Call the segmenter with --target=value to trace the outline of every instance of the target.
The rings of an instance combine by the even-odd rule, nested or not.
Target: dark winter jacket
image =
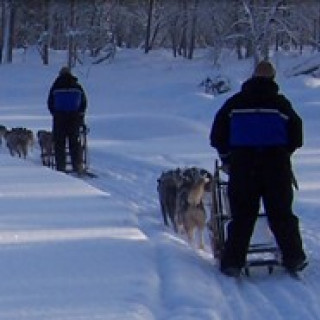
[[[242,86],[241,91],[236,94],[226,101],[222,107],[217,113],[211,129],[210,138],[211,146],[217,149],[221,157],[221,159],[227,161],[230,154],[236,150],[251,150],[268,151],[277,150],[277,155],[280,149],[289,154],[290,154],[303,145],[302,120],[293,109],[290,103],[286,97],[278,93],[279,89],[278,85],[270,78],[258,77],[253,77],[246,81]]]
[[[79,83],[77,82],[77,78],[70,73],[66,73],[58,76],[54,82],[50,90],[47,103],[49,111],[53,115],[57,113],[72,112],[82,114],[86,111],[87,105],[87,101],[86,96],[83,89]]]

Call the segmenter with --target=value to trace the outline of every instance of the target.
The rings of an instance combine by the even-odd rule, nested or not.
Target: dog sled
[[[52,133],[47,131],[42,135],[46,140],[41,143],[40,138],[38,133],[39,142],[41,150],[41,158],[42,164],[49,167],[54,169],[56,168],[55,155],[53,143]],[[89,164],[88,149],[87,136],[89,132],[89,128],[84,124],[80,126],[79,136],[81,152],[81,158],[83,171],[86,175],[91,176],[95,175],[89,172]],[[72,166],[70,152],[68,142],[66,145],[66,172],[68,173],[72,172]]]
[[[216,159],[212,185],[212,196],[211,215],[208,223],[209,237],[214,258],[220,260],[224,247],[226,241],[227,227],[231,219],[231,215],[228,196],[227,193],[227,176],[223,171],[217,160]],[[245,274],[249,276],[251,267],[266,267],[270,274],[273,272],[275,266],[280,265],[279,250],[274,238],[268,226],[267,222],[266,213],[259,213],[254,232],[248,249],[246,263],[244,268]]]

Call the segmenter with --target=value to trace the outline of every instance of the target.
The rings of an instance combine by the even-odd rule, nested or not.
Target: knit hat
[[[262,61],[258,63],[253,74],[254,77],[259,77],[272,78],[273,80],[274,76],[275,78],[276,72],[273,66],[270,62],[266,61]]]
[[[70,74],[71,76],[71,71],[69,67],[65,66],[61,68],[59,72],[59,75],[63,75]]]

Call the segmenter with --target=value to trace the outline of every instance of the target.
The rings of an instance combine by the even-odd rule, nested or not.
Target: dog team
[[[196,232],[198,235],[198,248],[204,249],[204,233],[206,225],[206,221],[207,215],[204,201],[206,193],[211,191],[212,176],[207,170],[195,167],[190,168],[170,170],[162,173],[157,181],[157,188],[161,210],[163,218],[164,224],[168,226],[170,221],[175,232],[182,234],[185,233],[191,246],[195,244]]]
[[[17,156],[25,159],[28,155],[33,149],[35,142],[35,137],[33,131],[29,129],[22,127],[16,127],[9,129],[5,125],[0,125],[0,145],[5,143],[8,149],[11,156]],[[40,147],[42,161],[44,165],[50,166],[50,162],[54,153],[54,149],[52,135],[51,131],[38,130],[36,135],[38,143]]]

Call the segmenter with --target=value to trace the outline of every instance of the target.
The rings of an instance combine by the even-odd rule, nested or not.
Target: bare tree
[[[242,22],[247,26],[247,31],[245,35],[248,41],[248,45],[252,51],[253,56],[255,63],[262,59],[269,59],[269,54],[270,40],[273,35],[274,37],[274,30],[273,26],[278,20],[277,14],[279,13],[279,9],[282,4],[282,0],[277,0],[267,1],[267,5],[264,0],[257,1],[249,0],[242,0],[243,7],[244,11],[244,18]]]
[[[26,48],[36,44],[44,64],[49,64],[49,48],[63,50],[69,54],[66,63],[72,68],[77,62],[83,62],[86,57],[97,57],[109,45],[116,45],[120,47],[143,48],[147,54],[152,48],[171,47],[174,56],[179,55],[192,59],[196,48],[207,46],[213,49],[214,62],[218,62],[223,49],[236,50],[239,58],[253,57],[255,61],[262,59],[268,59],[270,50],[289,50],[293,48],[302,50],[307,46],[320,50],[320,0],[301,1],[297,0],[232,0],[224,1],[202,0],[74,0],[67,1],[55,0],[2,0],[0,6],[1,13],[0,50],[0,61],[8,62],[12,61],[12,48]]]
[[[43,8],[44,14],[44,39],[42,48],[42,56],[44,65],[48,65],[49,63],[49,43],[48,39],[49,31],[49,20],[50,4],[50,0],[45,0],[44,3],[44,10]]]
[[[5,26],[5,12],[6,14],[5,7],[5,3],[3,0],[1,3],[1,23],[0,40],[0,63],[2,63],[3,52],[4,42],[5,32],[4,34]]]
[[[70,0],[70,18],[69,22],[68,39],[68,66],[70,69],[74,67],[76,63],[76,53],[75,34],[75,0]]]
[[[191,59],[192,59],[195,46],[196,31],[197,25],[197,16],[198,12],[197,11],[199,3],[199,0],[194,0],[194,5],[192,15],[191,26],[189,43],[188,54],[188,58]]]
[[[148,53],[151,48],[150,47],[150,36],[151,32],[152,18],[153,14],[154,0],[149,0],[148,15],[147,25],[146,30],[145,49],[145,53]]]
[[[2,61],[5,63],[11,63],[12,61],[13,55],[13,45],[15,21],[15,2],[12,0],[4,0],[2,1],[3,19],[3,27],[2,38],[3,36],[2,45]]]
[[[43,29],[38,37],[37,46],[39,53],[44,65],[48,65],[49,63],[49,40],[50,30],[49,32],[50,24],[50,4],[51,0],[43,0],[41,11],[43,19],[43,24],[41,24],[41,28]]]

